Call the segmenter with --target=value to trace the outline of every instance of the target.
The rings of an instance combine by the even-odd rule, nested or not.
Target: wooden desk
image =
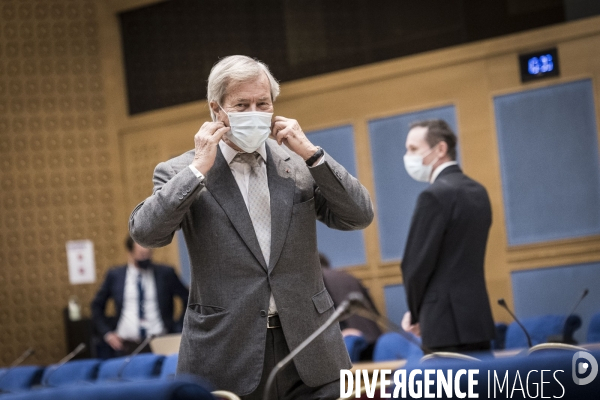
[[[405,360],[392,360],[394,361],[374,362],[363,362],[354,364],[351,370],[354,373],[357,369],[366,370],[371,374],[376,369],[388,369],[394,371],[405,366],[407,361]]]

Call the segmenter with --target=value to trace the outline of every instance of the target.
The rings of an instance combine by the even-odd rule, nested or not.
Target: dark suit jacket
[[[355,292],[361,293],[365,298],[371,307],[373,311],[377,313],[377,310],[367,290],[358,279],[348,273],[327,268],[323,268],[323,277],[325,286],[332,298],[336,308],[343,302],[350,293]],[[359,330],[363,333],[365,340],[370,344],[374,343],[382,333],[377,324],[371,320],[355,315],[354,315],[340,323],[341,329],[352,328]]]
[[[172,267],[152,264],[156,285],[157,300],[160,312],[165,329],[169,333],[181,331],[182,323],[187,305],[189,292],[181,282]],[[127,265],[111,268],[107,273],[103,283],[92,302],[91,306],[92,312],[92,318],[97,332],[103,336],[107,333],[115,329],[120,317],[123,307],[125,282]],[[182,299],[184,311],[178,321],[173,321],[173,298],[176,296]],[[116,314],[116,318],[110,318],[105,315],[105,310],[106,304],[109,298],[113,299],[115,304]]]
[[[484,259],[488,234],[491,223],[491,205],[485,188],[462,173],[461,169],[455,165],[443,170],[432,185],[420,194],[412,220],[403,260],[401,266],[408,303],[413,323],[420,322],[423,346],[440,347],[480,342],[492,339],[494,335],[494,327],[484,277]]]

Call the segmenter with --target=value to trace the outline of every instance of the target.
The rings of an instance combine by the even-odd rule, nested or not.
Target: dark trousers
[[[287,399],[312,400],[326,400],[339,398],[340,392],[340,383],[339,379],[318,387],[310,387],[304,384],[299,375],[293,362],[292,361],[278,373],[272,387],[269,399],[276,400]],[[275,365],[290,353],[281,328],[275,328],[273,329],[267,329],[265,356],[261,380],[256,390],[250,394],[242,397],[242,400],[262,400],[265,386],[271,371]]]

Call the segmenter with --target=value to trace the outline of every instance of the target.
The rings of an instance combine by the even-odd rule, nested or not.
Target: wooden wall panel
[[[101,278],[108,267],[123,258],[121,243],[125,225],[120,222],[122,187],[120,181],[120,163],[113,108],[122,99],[123,93],[110,93],[111,63],[104,46],[106,13],[101,3],[93,1],[67,0],[45,1],[3,0],[0,9],[0,133],[0,309],[0,364],[7,365],[30,345],[37,350],[28,363],[54,363],[66,354],[66,347],[62,311],[71,295],[77,295],[82,304],[84,316],[89,314],[89,303],[98,285],[70,285],[68,281],[65,245],[66,240],[91,239],[95,245],[97,277]]]

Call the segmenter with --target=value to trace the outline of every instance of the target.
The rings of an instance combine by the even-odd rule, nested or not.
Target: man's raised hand
[[[220,122],[205,122],[194,136],[195,150],[195,154],[192,163],[193,166],[204,175],[210,170],[214,163],[217,152],[217,147],[219,142],[224,134],[231,128],[223,124],[225,123],[218,121]]]

